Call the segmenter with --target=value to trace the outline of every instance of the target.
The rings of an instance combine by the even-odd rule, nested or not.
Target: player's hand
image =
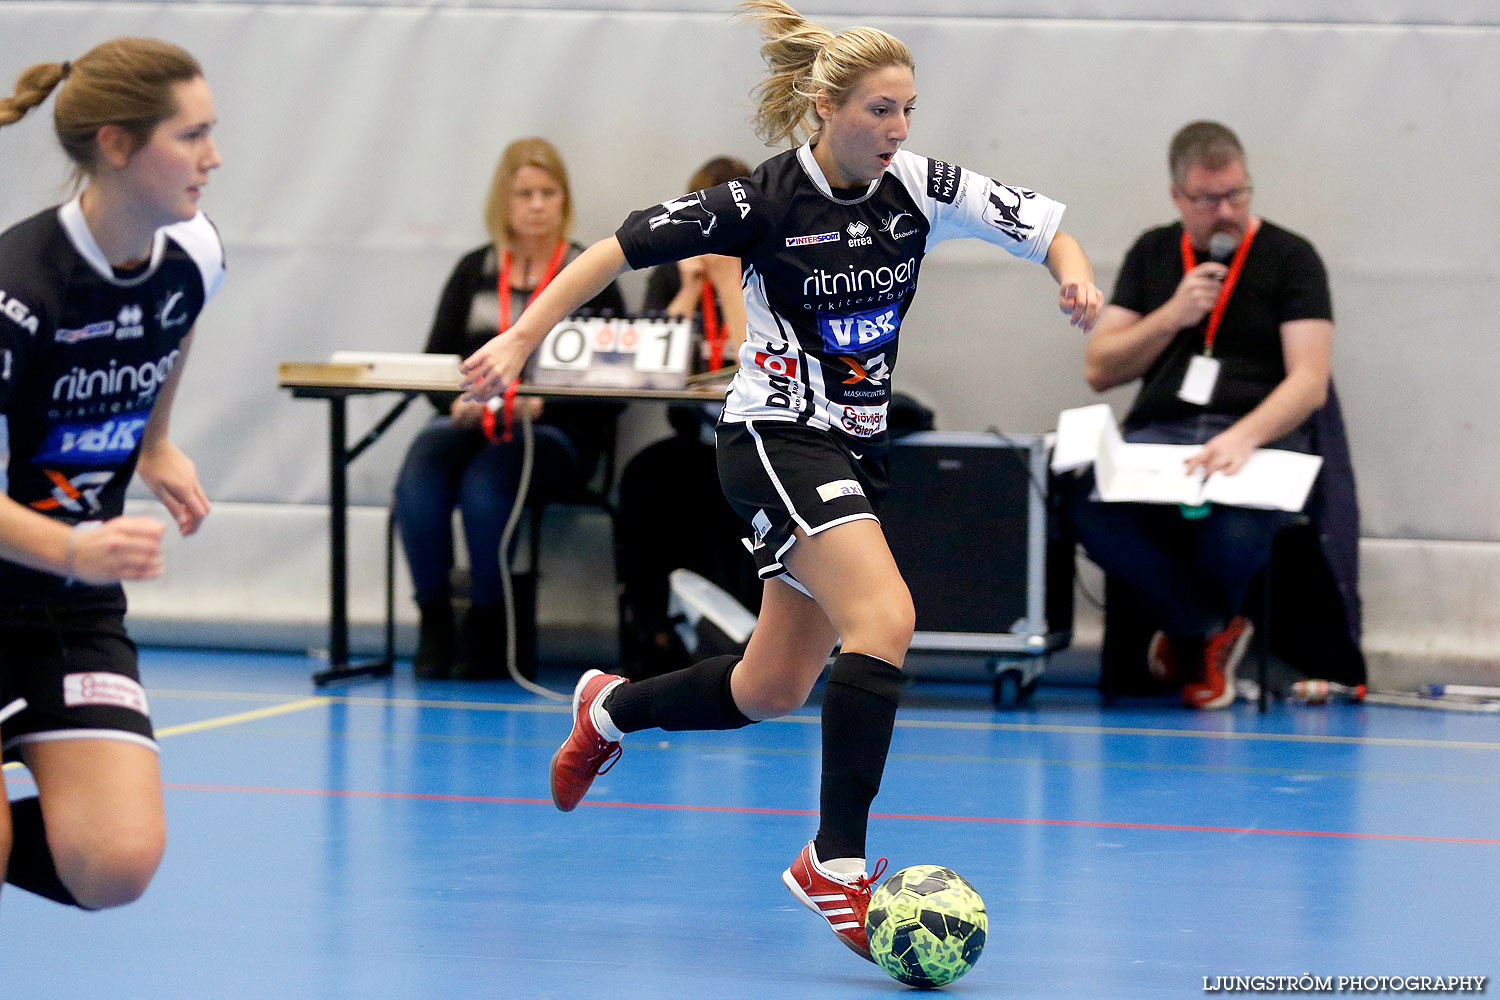
[[[463,380],[461,386],[467,400],[482,402],[501,394],[509,384],[518,378],[530,351],[523,346],[523,339],[515,328],[505,333],[495,336],[461,363],[460,370]]]
[[[461,429],[476,429],[480,427],[486,404],[462,397],[454,399],[450,407],[450,419],[455,427]]]
[[[1214,437],[1204,444],[1201,450],[1185,459],[1185,467],[1190,474],[1196,473],[1205,478],[1217,472],[1232,476],[1244,466],[1257,447],[1255,442],[1232,426]]]
[[[1184,275],[1172,297],[1167,304],[1174,326],[1179,330],[1197,325],[1213,309],[1227,273],[1227,267],[1221,263],[1209,261],[1197,265]]]
[[[1070,282],[1061,286],[1059,290],[1059,306],[1061,311],[1070,316],[1070,324],[1085,331],[1092,330],[1103,307],[1104,299],[1102,292],[1091,280],[1083,282]]]
[[[121,516],[102,523],[86,523],[73,529],[68,574],[74,579],[93,584],[104,584],[127,580],[153,579],[161,575],[164,565],[162,544],[166,526],[151,517]]]
[[[166,508],[183,536],[192,535],[211,511],[211,505],[199,481],[194,463],[179,449],[168,440],[162,439],[149,448],[143,448],[138,463],[138,471],[142,479]]]

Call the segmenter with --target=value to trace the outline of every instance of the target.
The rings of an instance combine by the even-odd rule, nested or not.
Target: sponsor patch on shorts
[[[108,672],[85,672],[65,675],[63,685],[64,704],[68,706],[97,705],[124,708],[145,715],[150,714],[144,688],[134,679]]]
[[[829,502],[840,497],[851,496],[865,496],[864,490],[858,481],[845,479],[826,483],[818,487],[819,496],[824,503]]]
[[[771,522],[764,509],[760,509],[756,514],[752,520],[752,528],[754,529],[757,541],[763,540],[766,535],[771,529]]]

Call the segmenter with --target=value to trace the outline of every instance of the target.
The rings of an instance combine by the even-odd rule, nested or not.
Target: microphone
[[[1228,232],[1219,231],[1212,234],[1209,243],[1208,252],[1212,260],[1222,263],[1228,261],[1237,250],[1240,240]]]

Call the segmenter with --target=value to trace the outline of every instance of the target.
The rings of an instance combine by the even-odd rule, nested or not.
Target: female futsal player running
[[[1059,305],[1077,327],[1091,328],[1103,301],[1078,242],[1057,229],[1064,206],[1037,194],[902,149],[916,97],[912,56],[900,40],[869,27],[832,34],[778,0],[752,0],[741,6],[761,24],[769,73],[759,89],[758,129],[772,144],[805,132],[810,140],[765,162],[751,175],[632,214],[613,237],[594,245],[556,279],[508,334],[492,340],[463,364],[467,386],[476,396],[493,396],[516,378],[524,360],[556,322],[626,268],[641,268],[706,252],[741,257],[749,329],[717,433],[719,470],[726,497],[752,528],[751,548],[765,582],[760,619],[743,657],[724,656],[638,683],[590,670],[575,689],[573,731],[551,762],[551,788],[558,809],[573,810],[603,766],[615,759],[621,734],[655,727],[670,731],[731,729],[790,712],[804,703],[838,641],[822,704],[822,774],[819,830],[782,877],[794,896],[825,919],[846,946],[869,959],[863,923],[874,879],[864,868],[868,811],[880,784],[898,701],[901,667],[913,630],[913,604],[874,513],[887,483],[887,411],[898,338],[926,251],[946,238],[979,237],[1027,260],[1044,262],[1060,285]]]
[[[136,469],[187,536],[210,511],[192,462],[168,440],[168,417],[196,316],[223,279],[224,257],[218,233],[196,206],[204,184],[220,161],[213,139],[215,107],[198,62],[177,46],[151,39],[123,38],[103,43],[73,62],[35,64],[19,76],[14,97],[0,99],[0,126],[13,124],[56,89],[54,130],[84,184],[82,194],[0,233],[0,411],[9,421],[8,495],[0,497],[0,738],[6,759],[19,757],[34,776],[39,794],[0,808],[0,864],[9,882],[49,898],[91,910],[125,904],[141,896],[159,864],[166,842],[158,753],[133,645],[124,630],[125,597],[118,580],[155,578],[162,571],[162,525],[153,518],[122,516],[126,486]]]

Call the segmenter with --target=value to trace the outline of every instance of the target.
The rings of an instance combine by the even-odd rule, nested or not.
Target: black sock
[[[734,702],[730,689],[730,675],[741,658],[737,655],[725,655],[706,660],[687,668],[617,686],[606,699],[604,708],[622,734],[656,727],[669,731],[697,731],[737,729],[752,724]]]
[[[10,805],[13,840],[6,875],[6,881],[20,888],[66,905],[81,906],[59,879],[46,840],[39,798],[32,797],[12,801]]]
[[[849,857],[865,857],[865,840],[869,810],[881,782],[900,695],[901,670],[887,661],[866,654],[847,652],[836,656],[826,685],[822,709],[822,774],[820,804],[820,828],[814,843],[819,860]]]

